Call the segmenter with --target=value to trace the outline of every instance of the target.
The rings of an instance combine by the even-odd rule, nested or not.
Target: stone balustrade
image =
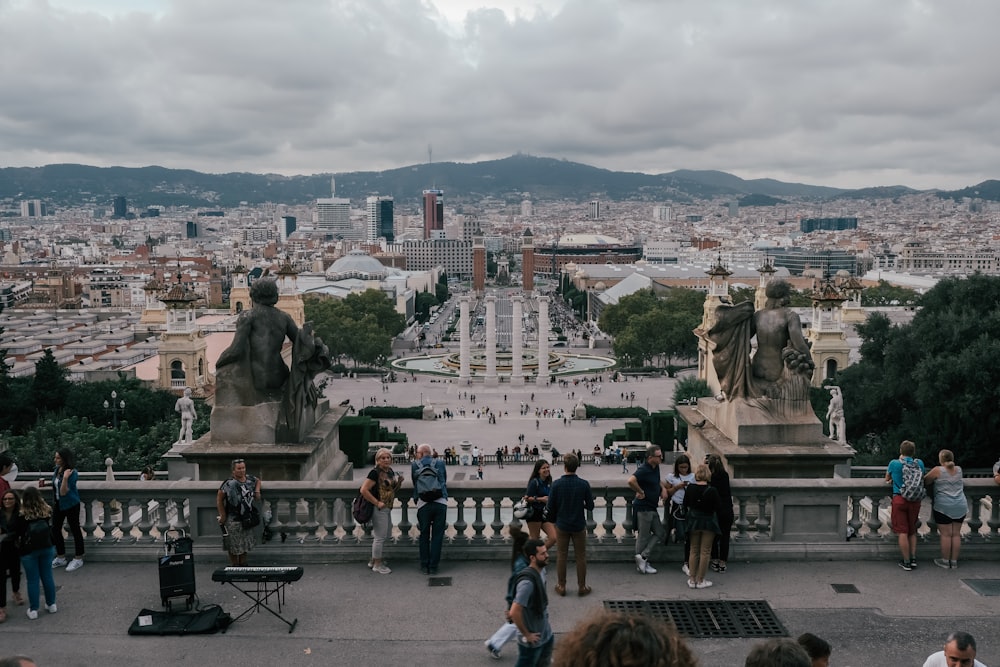
[[[735,516],[730,560],[810,559],[814,560],[895,558],[897,543],[888,523],[889,488],[881,479],[740,479],[732,481]],[[84,508],[83,524],[88,559],[104,561],[151,561],[163,550],[162,537],[168,529],[181,529],[194,538],[196,558],[222,562],[225,558],[215,515],[218,481],[86,482],[79,484]],[[309,563],[363,561],[370,555],[370,527],[356,525],[349,510],[361,482],[264,482],[264,503],[272,538],[254,549],[254,563]],[[449,483],[449,505],[445,560],[504,560],[510,557],[506,526],[513,522],[512,505],[523,493],[522,487],[465,481]],[[634,526],[628,487],[594,484],[596,507],[588,516],[588,558],[597,561],[628,560],[633,552]],[[989,479],[966,479],[966,492],[972,510],[965,524],[962,559],[1000,559],[1000,504],[992,501],[999,488]],[[397,503],[393,513],[393,539],[385,547],[386,558],[393,561],[416,560],[416,510],[412,503]],[[930,519],[930,501],[925,499],[920,529],[921,551],[929,559],[938,555],[936,527]],[[681,558],[678,545],[670,545],[658,559]]]

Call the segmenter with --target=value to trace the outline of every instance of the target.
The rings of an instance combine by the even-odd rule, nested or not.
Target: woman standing
[[[733,502],[731,492],[730,477],[719,455],[710,455],[707,462],[711,475],[710,485],[717,490],[720,499],[717,515],[720,531],[713,543],[710,567],[714,572],[726,572],[729,552],[731,531],[734,520]]]
[[[372,553],[369,565],[374,573],[388,574],[392,571],[384,564],[382,554],[384,542],[389,538],[392,529],[391,514],[396,494],[403,480],[402,475],[395,473],[391,468],[392,455],[390,449],[382,448],[376,451],[374,467],[363,482],[360,492],[363,497],[374,505],[374,511],[372,517]]]
[[[84,566],[84,541],[80,523],[81,501],[77,487],[78,472],[74,467],[75,458],[69,449],[59,449],[54,456],[54,470],[51,483],[53,489],[52,540],[56,550],[56,556],[51,564],[52,568],[66,566],[67,573],[74,571]],[[68,524],[69,531],[73,538],[75,553],[73,559],[67,562],[64,536],[62,530],[64,522]],[[46,479],[39,479],[39,488],[47,485]]]
[[[668,486],[667,492],[670,501],[669,506],[667,532],[668,537],[673,531],[675,542],[683,542],[684,547],[682,571],[688,575],[688,563],[690,551],[690,545],[685,517],[687,511],[684,506],[685,490],[689,485],[695,481],[689,458],[686,454],[681,454],[675,459],[672,473],[668,473],[665,478]]]
[[[703,464],[698,466],[695,472],[695,483],[688,487],[685,494],[684,504],[689,510],[687,521],[690,538],[689,576],[688,583],[689,588],[707,588],[714,584],[704,579],[708,567],[712,546],[716,535],[720,533],[717,515],[719,504],[719,495],[717,490],[709,484],[711,473],[707,465]]]
[[[21,564],[24,569],[28,590],[29,607],[27,613],[28,619],[37,619],[40,599],[40,582],[44,589],[46,608],[49,613],[57,613],[56,590],[52,565],[55,549],[52,542],[54,531],[49,519],[53,514],[52,509],[44,500],[37,488],[29,487],[24,490],[21,505],[21,514],[14,521],[14,532],[17,537],[17,541]]]
[[[932,513],[940,534],[941,558],[934,559],[935,565],[946,569],[958,567],[958,558],[961,542],[961,528],[968,510],[968,504],[965,496],[962,469],[954,463],[953,453],[949,450],[944,449],[939,452],[939,465],[930,470],[924,477],[925,486],[932,487],[933,495]]]
[[[544,532],[546,536],[545,545],[548,550],[556,543],[556,533],[554,524],[546,519],[545,511],[552,484],[552,480],[549,463],[543,459],[538,459],[535,463],[527,486],[525,498],[530,504],[531,512],[526,519],[529,533],[529,539],[539,539],[540,533]]]
[[[20,592],[20,573],[21,569],[14,530],[16,520],[20,515],[20,501],[15,491],[8,489],[0,497],[0,624],[6,620],[7,591],[7,579],[10,578],[14,601],[19,605],[24,605],[24,598]]]
[[[261,500],[261,483],[259,479],[247,473],[245,459],[233,459],[232,464],[232,476],[221,485],[217,495],[217,507],[220,526],[224,526],[228,535],[226,547],[229,555],[230,566],[246,566],[248,553],[256,543],[253,527],[244,527],[242,520],[244,516],[250,516],[255,504]]]

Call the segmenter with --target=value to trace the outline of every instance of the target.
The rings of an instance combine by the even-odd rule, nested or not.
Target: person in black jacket
[[[691,546],[688,566],[690,571],[688,582],[689,588],[707,588],[713,585],[711,581],[704,580],[705,574],[708,568],[712,546],[716,535],[720,533],[717,515],[720,500],[718,490],[709,485],[711,474],[708,465],[702,464],[695,469],[695,482],[686,489],[684,504],[689,509],[688,518],[688,527],[691,537]]]
[[[710,455],[707,460],[707,464],[711,473],[711,481],[708,483],[718,491],[720,500],[717,516],[720,532],[715,538],[712,549],[710,568],[716,572],[726,572],[729,554],[731,530],[734,522],[733,500],[731,492],[730,477],[719,455]]]

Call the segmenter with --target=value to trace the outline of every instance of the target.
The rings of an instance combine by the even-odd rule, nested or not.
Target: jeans
[[[586,530],[575,532],[567,532],[556,527],[557,540],[557,579],[558,585],[565,587],[566,583],[569,542],[572,540],[573,544],[578,584],[581,589],[586,586],[587,571],[586,552]]]
[[[636,541],[636,554],[642,555],[643,559],[648,560],[657,546],[664,541],[665,530],[657,510],[635,512],[637,528]]]
[[[29,609],[35,610],[39,609],[40,588],[39,581],[44,588],[46,605],[56,604],[56,588],[53,574],[52,561],[55,556],[55,547],[47,547],[32,552],[27,555],[21,556],[21,564],[24,569],[28,592]]]
[[[57,503],[54,508],[52,518],[52,537],[57,555],[65,556],[65,542],[62,532],[62,527],[65,519],[68,524],[69,531],[74,540],[75,556],[80,559],[84,554],[84,540],[80,524],[81,504],[77,504],[64,510],[60,509]]]
[[[550,637],[547,642],[532,646],[526,645],[519,642],[518,647],[518,658],[515,667],[547,667],[551,662],[554,645],[554,637]]]
[[[436,570],[439,564],[446,525],[447,508],[445,504],[437,502],[429,502],[420,507],[417,512],[419,535],[418,541],[419,547],[420,565],[422,569]]]
[[[487,641],[491,649],[499,651],[507,642],[519,635],[517,627],[514,623],[507,622],[496,631]]]
[[[384,542],[389,538],[392,526],[391,519],[391,509],[387,507],[383,509],[375,509],[372,516],[372,560],[381,560]]]

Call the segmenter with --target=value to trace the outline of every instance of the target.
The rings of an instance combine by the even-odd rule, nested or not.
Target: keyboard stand
[[[225,581],[230,585],[251,600],[253,604],[232,620],[234,623],[243,619],[253,612],[259,612],[261,608],[267,611],[289,626],[288,632],[292,633],[296,626],[297,619],[289,621],[280,614],[285,599],[285,588],[289,582],[277,581],[269,581],[247,582],[252,583],[254,587],[241,588],[238,584],[243,582]],[[277,611],[267,605],[272,596],[276,599]]]

